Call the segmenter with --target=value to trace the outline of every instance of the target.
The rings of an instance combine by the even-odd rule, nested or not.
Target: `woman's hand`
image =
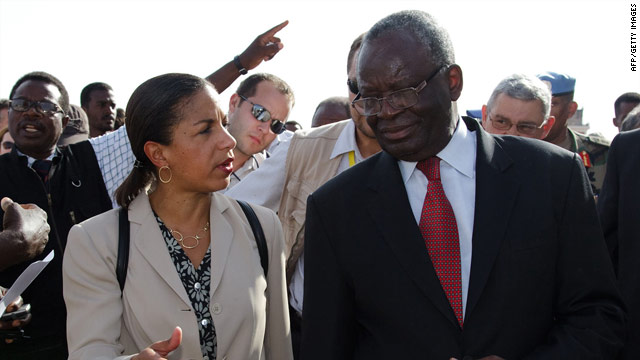
[[[153,344],[146,348],[137,355],[131,358],[133,360],[164,360],[167,358],[168,354],[175,350],[181,344],[182,338],[182,331],[180,327],[176,327],[173,332],[170,338],[166,340],[160,341]]]

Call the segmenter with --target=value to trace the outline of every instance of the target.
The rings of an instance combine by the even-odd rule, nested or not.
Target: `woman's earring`
[[[172,173],[170,167],[167,165],[163,166],[158,170],[158,177],[161,182],[166,184],[170,182],[172,178]],[[166,170],[165,169],[169,171],[169,176],[167,180],[163,179],[161,175],[162,170]]]

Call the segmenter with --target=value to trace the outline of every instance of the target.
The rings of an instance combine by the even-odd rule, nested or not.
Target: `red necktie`
[[[432,157],[418,163],[417,168],[425,174],[428,180],[428,186],[421,215],[419,227],[426,244],[427,249],[437,275],[458,321],[462,328],[463,322],[461,280],[461,265],[457,224],[454,213],[443,189],[440,177],[440,158]]]
[[[45,182],[45,185],[48,181],[50,168],[51,168],[52,161],[50,160],[37,160],[33,163],[32,167],[41,178],[44,184]]]

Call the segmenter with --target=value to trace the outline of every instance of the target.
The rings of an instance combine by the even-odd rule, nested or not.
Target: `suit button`
[[[217,315],[221,313],[222,311],[222,306],[218,303],[214,303],[212,307],[212,309],[213,313]]]

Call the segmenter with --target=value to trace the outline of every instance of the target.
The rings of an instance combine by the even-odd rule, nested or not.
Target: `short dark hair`
[[[366,34],[366,32],[361,34],[352,42],[352,44],[350,50],[348,54],[347,69],[347,74],[351,69],[351,67],[352,61],[356,53],[360,48],[362,44],[363,39]]]
[[[428,51],[430,57],[436,67],[455,64],[455,52],[447,30],[443,27],[429,14],[423,11],[415,10],[406,10],[391,14],[377,22],[366,34],[363,42],[368,43],[390,32],[399,31],[405,31],[410,33],[422,47]]]
[[[10,101],[7,99],[0,99],[0,110],[4,109],[8,109],[10,106]]]
[[[12,99],[19,86],[23,83],[27,81],[39,81],[56,86],[61,94],[59,101],[59,104],[65,114],[69,114],[69,96],[67,91],[65,87],[59,79],[48,73],[39,71],[34,71],[36,72],[31,72],[23,76],[16,82],[11,90],[10,95],[10,99]]]
[[[80,96],[81,106],[86,107],[89,103],[91,98],[90,97],[92,92],[98,90],[113,91],[112,87],[106,83],[100,82],[94,82],[84,87],[82,91]]]
[[[614,107],[615,116],[617,117],[619,115],[620,107],[621,103],[633,103],[640,104],[640,93],[632,92],[628,92],[621,95],[615,100]]]
[[[147,141],[153,141],[167,146],[173,141],[173,130],[183,117],[181,111],[186,102],[209,85],[213,91],[214,87],[207,81],[194,75],[171,73],[158,76],[148,80],[138,86],[129,99],[126,109],[126,116],[125,123],[132,151],[138,162],[125,180],[116,191],[115,196],[118,204],[123,207],[127,207],[130,203],[155,177],[155,166],[147,157],[144,151],[144,146]]]
[[[272,83],[279,92],[287,97],[291,102],[293,107],[295,103],[295,99],[293,91],[285,81],[275,75],[266,73],[258,73],[251,75],[241,82],[236,91],[237,94],[247,97],[255,96],[258,84],[264,81],[268,81]]]

